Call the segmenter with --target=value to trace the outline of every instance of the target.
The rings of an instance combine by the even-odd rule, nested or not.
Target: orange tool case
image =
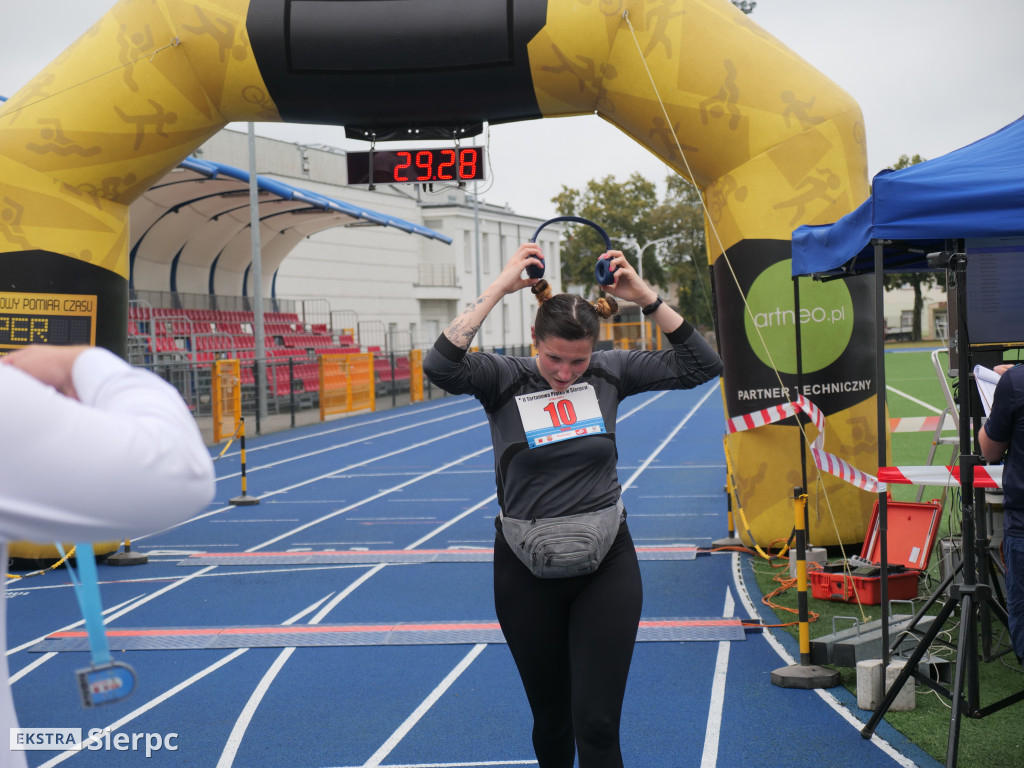
[[[918,597],[918,584],[920,575],[928,566],[942,516],[942,506],[938,500],[922,503],[887,500],[887,514],[888,600],[911,599]],[[812,597],[819,599],[876,605],[881,603],[881,579],[880,572],[881,550],[878,515],[879,502],[875,501],[867,535],[860,554],[861,563],[843,563],[827,564],[819,570],[809,571]]]

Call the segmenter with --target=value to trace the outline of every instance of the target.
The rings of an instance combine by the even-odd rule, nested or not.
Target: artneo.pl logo
[[[814,323],[829,323],[833,324],[845,322],[846,316],[846,306],[834,307],[828,310],[821,306],[812,308],[801,307],[800,312],[801,324]],[[796,317],[793,309],[784,309],[778,306],[772,311],[756,313],[754,317],[755,326],[762,329],[776,327],[792,326]]]
[[[144,752],[147,759],[154,753],[162,750],[178,751],[178,733],[161,734],[157,733],[113,733],[108,729],[91,728],[83,740],[82,728],[10,728],[10,751],[33,751],[38,750],[61,751],[79,751],[83,750],[98,751]]]
[[[745,315],[745,327],[748,343],[759,359],[770,367],[774,366],[782,373],[792,374],[797,372],[795,334],[797,317],[800,323],[803,372],[808,373],[819,371],[836,361],[847,348],[852,335],[854,320],[853,302],[849,290],[842,280],[820,282],[801,277],[799,286],[800,304],[799,315],[794,309],[791,260],[785,260],[765,269],[754,281],[746,297],[750,312]]]

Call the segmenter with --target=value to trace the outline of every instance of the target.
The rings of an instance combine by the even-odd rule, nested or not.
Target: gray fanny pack
[[[594,572],[608,552],[626,515],[621,499],[615,505],[592,512],[544,519],[520,520],[501,515],[501,529],[506,541],[519,559],[538,578],[563,578],[588,574]]]

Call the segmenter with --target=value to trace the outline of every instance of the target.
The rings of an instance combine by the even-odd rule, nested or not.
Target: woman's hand
[[[537,284],[540,279],[524,276],[524,271],[528,265],[544,266],[544,258],[539,245],[535,243],[528,242],[520,246],[505,265],[492,285],[492,287],[503,295],[507,295]]]
[[[543,265],[543,256],[537,243],[525,243],[519,247],[490,286],[471,304],[446,327],[444,334],[459,349],[469,349],[471,343],[487,315],[500,301],[504,296],[535,285],[540,281],[535,278],[523,277],[524,270],[529,264]]]
[[[650,288],[640,277],[621,251],[612,250],[604,254],[599,258],[610,260],[610,268],[614,280],[611,285],[603,286],[604,291],[616,298],[633,302],[642,307],[647,306],[657,300],[657,292]]]

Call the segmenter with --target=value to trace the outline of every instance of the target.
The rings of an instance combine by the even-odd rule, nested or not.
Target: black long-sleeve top
[[[424,358],[424,371],[432,383],[451,394],[471,394],[482,403],[488,418],[494,452],[498,502],[506,516],[526,520],[592,511],[616,504],[621,492],[616,467],[615,424],[619,402],[631,395],[647,391],[693,388],[722,373],[721,358],[691,325],[686,322],[666,336],[672,348],[656,352],[615,350],[593,351],[587,370],[570,389],[585,384],[593,387],[605,431],[530,448],[516,396],[552,391],[537,370],[535,358],[478,353],[467,354],[442,334]],[[553,402],[559,396],[552,392]]]

